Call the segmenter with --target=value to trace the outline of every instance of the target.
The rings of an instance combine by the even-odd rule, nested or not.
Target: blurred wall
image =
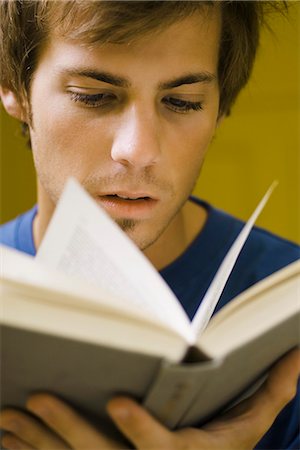
[[[1,163],[1,200],[0,217],[1,223],[5,222],[20,213],[30,208],[35,202],[35,175],[30,148],[26,148],[26,142],[21,133],[20,123],[6,114],[0,103],[0,109],[1,119],[0,123]]]
[[[299,56],[300,16],[300,2],[290,2],[291,8],[289,20],[277,16],[271,23],[274,33],[263,32],[261,47],[251,82],[241,95],[233,109],[230,117],[225,119],[218,131],[209,153],[200,178],[195,190],[195,194],[244,219],[248,217],[263,194],[274,179],[279,180],[279,185],[257,223],[262,226],[290,239],[300,242],[300,184],[300,136],[299,129],[300,117]],[[35,182],[30,150],[26,148],[18,123],[6,115],[1,108],[1,223],[32,206],[35,201]]]

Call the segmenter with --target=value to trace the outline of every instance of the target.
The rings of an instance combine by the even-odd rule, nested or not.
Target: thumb
[[[108,403],[107,408],[108,413],[118,428],[129,441],[138,449],[153,449],[157,450],[161,449],[172,448],[172,433],[149,414],[146,410],[131,399],[124,397],[118,397],[113,399]]]

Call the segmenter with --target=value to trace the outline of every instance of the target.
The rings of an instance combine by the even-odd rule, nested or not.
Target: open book
[[[155,416],[170,428],[201,423],[228,406],[259,379],[278,358],[298,344],[300,261],[294,263],[257,284],[240,295],[209,320],[242,247],[258,215],[269,197],[271,190],[264,197],[227,254],[191,324],[180,303],[150,263],[110,218],[97,205],[74,180],[70,180],[59,202],[38,253],[35,258],[1,246],[1,383],[2,405],[24,405],[27,395],[34,391],[49,391],[61,396],[90,415],[104,416],[106,402],[115,394],[124,393],[140,399]]]

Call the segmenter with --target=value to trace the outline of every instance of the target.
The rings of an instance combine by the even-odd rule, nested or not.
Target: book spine
[[[208,373],[214,371],[219,365],[221,361],[209,361],[209,362],[193,364],[183,364],[175,365],[167,363],[163,364],[157,377],[150,389],[144,401],[144,405],[158,420],[171,429],[175,428],[182,418],[188,409],[200,390],[204,388],[209,379]]]

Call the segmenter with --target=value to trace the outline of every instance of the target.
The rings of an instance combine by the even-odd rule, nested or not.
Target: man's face
[[[31,85],[31,103],[32,115],[31,140],[40,188],[49,207],[57,202],[66,180],[70,176],[75,177],[121,226],[140,248],[144,249],[157,240],[160,235],[168,230],[168,225],[177,220],[198,176],[207,149],[215,130],[218,113],[219,97],[217,71],[220,24],[220,17],[215,13],[202,15],[198,14],[176,23],[163,31],[140,39],[133,43],[96,45],[91,48],[53,36],[42,53]]]

